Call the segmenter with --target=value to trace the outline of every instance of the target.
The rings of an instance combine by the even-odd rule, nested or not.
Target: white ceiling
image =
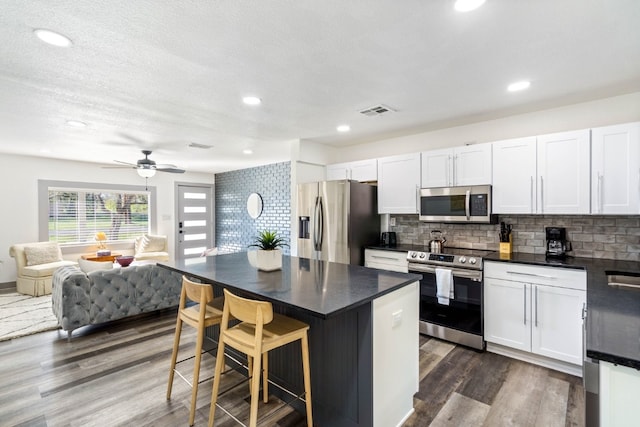
[[[136,163],[142,148],[154,150],[152,158],[159,163],[172,163],[190,171],[219,172],[289,159],[291,141],[302,139],[338,146],[473,122],[640,90],[640,0],[489,0],[478,10],[464,14],[453,11],[453,0],[275,0],[259,1],[237,0],[92,0],[3,0],[0,20],[0,108],[0,152],[109,163],[117,159]],[[38,27],[62,32],[74,41],[69,49],[42,44],[31,32]],[[366,117],[358,111],[382,102],[398,111],[379,117]],[[507,93],[506,84],[525,78],[533,83],[527,92]],[[248,107],[240,100],[248,94],[262,97],[262,106]],[[78,120],[88,123],[86,128],[72,128],[65,121]],[[336,125],[351,124],[352,132],[339,135]],[[215,146],[209,150],[188,148],[189,142]],[[243,148],[252,148],[254,155],[242,155]]]

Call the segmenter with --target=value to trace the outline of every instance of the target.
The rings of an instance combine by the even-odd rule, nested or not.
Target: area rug
[[[59,328],[58,323],[53,313],[51,295],[36,297],[21,294],[15,293],[0,294],[0,341],[8,340],[14,338],[49,330],[53,330]]]

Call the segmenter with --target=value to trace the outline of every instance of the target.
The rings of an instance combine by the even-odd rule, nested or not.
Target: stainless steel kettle
[[[429,241],[429,251],[433,253],[439,253],[443,251],[446,240],[447,239],[442,236],[442,232],[439,230],[432,230],[431,233],[432,240]]]

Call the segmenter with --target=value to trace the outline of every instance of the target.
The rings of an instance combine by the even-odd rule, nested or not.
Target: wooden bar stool
[[[196,283],[183,276],[181,294],[178,311],[167,391],[167,401],[171,398],[172,387],[177,364],[195,357],[192,384],[178,372],[179,376],[183,378],[191,386],[192,390],[189,420],[189,427],[194,424],[197,393],[198,389],[201,358],[205,332],[205,328],[212,325],[221,324],[224,297],[214,298],[212,285]],[[197,329],[197,337],[195,355],[177,362],[177,359],[183,322]],[[188,300],[199,304],[187,307]]]
[[[309,326],[305,323],[273,312],[272,303],[252,300],[236,296],[225,289],[224,294],[225,299],[217,354],[209,419],[209,427],[213,427],[221,375],[225,365],[224,347],[227,345],[247,355],[250,369],[251,404],[250,411],[250,427],[256,427],[257,421],[261,363],[265,366],[262,377],[263,383],[263,402],[268,402],[267,370],[268,366],[268,352],[273,349],[298,340],[301,342],[304,385],[307,423],[308,427],[313,427],[312,414],[308,338]],[[241,322],[229,328],[228,324],[232,316]]]

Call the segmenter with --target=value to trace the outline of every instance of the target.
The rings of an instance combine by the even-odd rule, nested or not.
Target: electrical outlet
[[[392,328],[395,328],[401,325],[402,321],[402,314],[403,310],[399,310],[393,313],[392,314]]]
[[[389,221],[389,225],[392,226],[396,226],[396,219],[395,217],[391,217]]]

